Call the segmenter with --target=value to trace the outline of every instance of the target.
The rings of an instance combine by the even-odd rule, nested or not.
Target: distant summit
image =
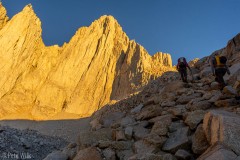
[[[72,113],[77,114],[81,117],[88,116],[112,100],[119,100],[124,98],[130,94],[140,90],[151,80],[163,74],[164,72],[173,70],[171,56],[168,54],[160,52],[153,56],[150,56],[145,49],[134,41],[130,40],[113,16],[103,16],[96,20],[88,27],[83,27],[79,29],[69,42],[65,44],[61,47],[55,46],[46,47],[42,40],[42,35],[41,22],[34,12],[31,5],[27,5],[22,11],[9,20],[6,15],[6,11],[1,4],[0,11],[0,23],[2,27],[0,31],[0,61],[0,118],[14,118],[47,119],[60,113]]]

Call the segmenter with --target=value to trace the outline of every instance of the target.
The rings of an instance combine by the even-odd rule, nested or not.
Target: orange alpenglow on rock
[[[41,22],[34,12],[31,5],[27,5],[23,10],[8,21],[5,8],[1,5],[0,12],[0,42],[0,108],[0,118],[9,118],[48,119],[61,113],[75,114],[79,117],[85,117],[90,115],[108,103],[112,100],[119,100],[139,90],[151,80],[161,75],[167,71],[173,71],[171,56],[168,54],[160,52],[151,57],[145,49],[134,41],[129,39],[116,20],[111,16],[102,16],[88,27],[83,27],[79,29],[69,42],[60,47],[58,45],[50,46],[45,46],[42,39],[42,35]]]

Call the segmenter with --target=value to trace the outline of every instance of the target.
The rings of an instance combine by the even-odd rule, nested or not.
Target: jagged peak
[[[121,26],[118,22],[113,16],[109,15],[104,15],[102,16],[93,22],[91,25],[95,25],[97,24],[105,28],[109,27],[112,26],[110,27],[115,27],[120,29],[123,30]]]
[[[25,18],[26,18],[30,20],[30,19],[34,21],[36,22],[34,23],[38,26],[41,26],[41,22],[37,15],[36,14],[34,10],[32,5],[30,4],[29,4],[25,6],[22,11],[15,15],[12,19],[16,18],[14,17],[19,17],[19,15],[21,19],[23,15],[24,17]]]
[[[95,21],[105,22],[108,21],[113,22],[119,24],[117,20],[111,15],[105,15],[101,16],[98,20]]]
[[[33,9],[31,4],[27,5],[26,6],[20,12],[16,14],[6,23],[5,24],[1,30],[1,34],[12,34],[16,35],[16,37],[21,36],[25,37],[21,34],[31,34],[28,32],[34,33],[38,33],[39,37],[40,37],[42,32],[41,23],[40,19],[38,18]],[[1,29],[1,25],[0,27]]]
[[[32,10],[33,12],[33,8],[31,3],[27,5],[26,5],[23,10]]]
[[[20,19],[32,19],[33,21],[32,20],[31,24],[34,20],[38,26],[41,26],[41,22],[40,20],[34,11],[33,6],[30,4],[27,5],[22,9],[23,10],[13,16],[14,17],[10,19],[12,20],[16,18],[16,17],[20,17]],[[0,11],[2,15],[0,15],[0,16],[4,16],[8,19],[7,20],[9,19],[6,14],[7,12],[6,8],[3,6],[1,2],[0,3]]]
[[[5,8],[2,3],[1,1],[0,3],[0,7],[2,8],[2,6],[5,10]]]
[[[4,14],[5,17],[7,13],[6,9],[2,4],[2,2],[0,2],[0,10],[2,13],[0,14]]]
[[[23,10],[18,13],[14,15],[12,19],[16,18],[14,17],[24,16],[24,18],[32,18],[36,21],[40,22],[40,20],[34,11],[34,10],[31,4],[26,5],[23,9],[21,9]]]
[[[101,29],[98,31],[104,31],[105,34],[107,30],[109,30],[113,31],[115,29],[121,32],[126,35],[127,38],[127,35],[123,30],[119,23],[118,22],[113,16],[109,15],[104,15],[100,17],[92,22],[91,25],[87,26],[83,26],[79,28],[78,29],[75,34],[71,39],[72,39],[79,36],[79,35],[84,34],[84,32],[90,28],[92,29],[96,28]]]
[[[29,5],[26,5],[20,13],[25,13],[29,14],[30,13],[36,16],[36,15],[34,11],[33,6],[31,4],[27,4]]]

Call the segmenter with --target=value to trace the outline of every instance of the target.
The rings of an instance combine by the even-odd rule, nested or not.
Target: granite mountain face
[[[1,8],[0,6],[0,29],[2,29],[4,27],[8,20],[6,9],[3,7],[2,6],[0,3]]]
[[[78,30],[69,42],[60,47],[58,45],[50,46],[45,46],[41,36],[42,35],[41,22],[34,12],[31,5],[26,6],[22,11],[9,20],[5,9],[1,4],[0,9],[0,61],[0,118],[17,118],[46,119],[59,113],[72,113],[77,114],[82,117],[88,116],[106,104],[113,100],[120,100],[133,93],[140,90],[151,80],[163,74],[164,72],[173,70],[171,56],[168,54],[159,52],[152,56],[140,45],[134,41],[129,39],[116,20],[111,16],[102,16],[88,27],[83,27]]]
[[[68,43],[61,46],[45,46],[41,36],[41,23],[29,4],[18,14],[9,20],[3,6],[0,7],[0,90],[0,119],[14,118],[13,119],[23,118],[55,120],[60,117],[62,121],[66,115],[80,117],[93,115],[81,122],[70,123],[71,120],[66,121],[67,125],[58,120],[54,125],[50,120],[51,125],[42,125],[38,127],[26,124],[26,130],[18,130],[7,127],[0,126],[1,138],[1,147],[0,153],[15,153],[18,149],[34,155],[34,158],[43,159],[80,159],[163,159],[174,160],[178,159],[217,160],[223,159],[232,160],[240,160],[240,154],[240,33],[227,42],[227,46],[214,52],[227,57],[227,61],[231,74],[223,76],[228,85],[221,90],[213,75],[209,64],[210,56],[192,60],[189,64],[192,70],[192,80],[187,84],[182,82],[179,75],[172,66],[170,54],[157,53],[151,57],[142,46],[129,39],[113,16],[104,16],[94,22],[88,27],[80,28]],[[77,140],[63,148],[60,147],[67,142],[55,137],[59,136],[67,139],[78,136]],[[48,132],[55,138],[43,136],[33,131],[37,128]],[[13,126],[17,125],[9,121]],[[16,123],[21,127],[22,123]]]

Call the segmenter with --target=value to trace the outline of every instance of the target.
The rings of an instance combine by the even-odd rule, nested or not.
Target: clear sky
[[[195,58],[201,58],[210,54],[214,51],[225,47],[228,41],[240,32],[240,0],[2,0],[3,5],[5,6],[8,12],[8,16],[11,17],[22,10],[24,6],[30,3],[32,4],[36,14],[41,19],[43,31],[43,40],[46,45],[50,45],[57,44],[61,46],[64,42],[68,42],[75,33],[77,29],[83,26],[88,26],[102,15],[110,15],[114,16],[127,34],[131,40],[133,39],[140,44],[152,55],[159,51],[171,54],[174,65],[178,57],[185,56],[188,61]]]

